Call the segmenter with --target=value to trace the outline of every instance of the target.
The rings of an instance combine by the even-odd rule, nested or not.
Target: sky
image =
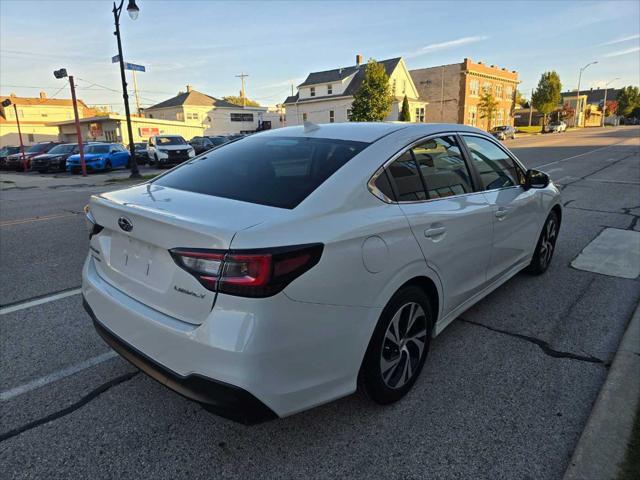
[[[238,94],[241,80],[235,76],[245,72],[247,96],[267,106],[282,102],[291,91],[291,86],[301,83],[309,72],[354,65],[356,54],[380,60],[403,56],[410,69],[460,62],[466,57],[519,72],[520,89],[527,97],[544,71],[557,70],[564,90],[576,89],[580,67],[597,60],[582,74],[581,89],[601,87],[616,78],[609,86],[640,85],[640,0],[619,1],[459,1],[437,2],[331,1],[314,2],[178,0],[136,0],[141,12],[135,22],[123,11],[121,27],[125,61],[144,65],[148,71],[137,74],[142,108],[163,101],[186,89],[186,85],[217,98]],[[76,78],[79,98],[92,105],[108,105],[115,111],[123,111],[119,67],[110,60],[117,51],[110,0],[0,0],[0,95],[37,96],[41,90],[56,98],[70,98],[67,84],[53,77],[52,71],[63,67]]]

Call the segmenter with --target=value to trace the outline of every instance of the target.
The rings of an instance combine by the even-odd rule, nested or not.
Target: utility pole
[[[20,124],[19,119],[17,107],[15,103],[13,104],[19,137],[20,145],[22,160],[25,172],[28,171],[25,157],[24,148],[21,132]],[[1,103],[2,107],[7,108],[12,104],[11,100],[7,98]]]
[[[248,74],[240,73],[242,74],[236,75],[236,78],[241,78],[242,87],[241,88],[241,95],[243,103],[243,109],[246,105],[246,101],[245,82],[245,78],[249,76]]]
[[[531,94],[531,95],[529,103],[529,127],[533,126],[532,125],[532,119],[533,103],[532,105],[534,90],[532,87]]]
[[[83,140],[80,126],[79,119],[75,89],[74,80],[73,76],[69,76],[69,80],[71,91],[75,122],[77,137],[80,160],[81,165],[82,175],[86,177],[87,176],[86,165],[84,155],[83,144]]]
[[[138,89],[136,74],[136,70],[132,70],[133,81],[135,97],[137,110],[138,115],[140,115],[141,111],[140,106],[140,99]]]
[[[616,77],[605,84],[605,90],[604,95],[603,106],[602,121],[601,126],[604,127],[605,125],[606,108],[608,85],[617,80],[619,80],[619,77]]]

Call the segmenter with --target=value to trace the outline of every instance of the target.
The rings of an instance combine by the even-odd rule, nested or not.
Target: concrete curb
[[[568,480],[615,480],[624,460],[633,425],[638,402],[640,398],[640,303],[636,309],[626,329],[605,382],[598,396],[586,425],[581,435],[563,479]]]

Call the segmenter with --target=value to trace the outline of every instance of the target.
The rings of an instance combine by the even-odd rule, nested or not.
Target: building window
[[[42,113],[41,116],[44,117],[48,117],[48,114],[44,113]]]
[[[32,142],[36,141],[34,139],[34,134],[30,133],[26,136],[28,136],[28,142]]]
[[[471,96],[476,96],[478,95],[479,85],[479,81],[476,79],[472,79],[469,84],[469,92]]]
[[[302,116],[303,122],[306,122],[307,120],[307,113],[303,113]]]
[[[396,96],[396,93],[397,81],[394,77],[392,85],[392,92],[393,96]]]
[[[187,120],[198,120],[199,118],[199,114],[197,113],[187,113]]]
[[[483,85],[483,89],[484,93],[491,93],[491,83],[489,82],[485,82]]]
[[[230,116],[230,120],[233,122],[253,122],[254,119],[253,114],[237,113],[231,113]]]
[[[421,108],[416,108],[416,112],[415,121],[419,123],[424,123],[425,121],[425,111],[424,107],[419,107]]]
[[[475,106],[470,106],[468,110],[468,124],[472,126],[476,126],[477,120],[477,107]]]
[[[329,123],[334,123],[335,119],[335,114],[334,110],[329,110]]]
[[[508,100],[512,100],[513,96],[513,87],[509,86],[507,86],[506,89],[506,97]]]
[[[148,118],[149,117],[150,118],[154,118],[153,115],[154,114],[149,114]]]
[[[331,84],[328,84],[327,87],[327,94],[330,95],[333,93],[333,89]]]
[[[351,109],[347,109],[346,112],[347,121],[348,120],[350,120],[351,113]]]
[[[316,93],[315,88],[316,87],[310,87],[310,96],[313,97],[314,97]]]
[[[183,121],[184,119],[184,114],[181,112],[177,112],[176,115],[176,119],[179,121]],[[187,116],[189,115],[188,113]]]
[[[21,109],[19,109],[18,112],[20,118],[24,118],[24,111]]]
[[[503,87],[501,84],[497,84],[496,87],[496,98],[500,99],[503,98]]]
[[[496,125],[503,125],[503,112],[502,110],[498,110],[496,116]]]

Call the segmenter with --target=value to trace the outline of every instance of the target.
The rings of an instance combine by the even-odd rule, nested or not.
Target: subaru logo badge
[[[131,221],[127,218],[123,216],[120,216],[118,220],[118,224],[121,229],[126,232],[128,232],[132,231],[133,227],[133,225]]]

